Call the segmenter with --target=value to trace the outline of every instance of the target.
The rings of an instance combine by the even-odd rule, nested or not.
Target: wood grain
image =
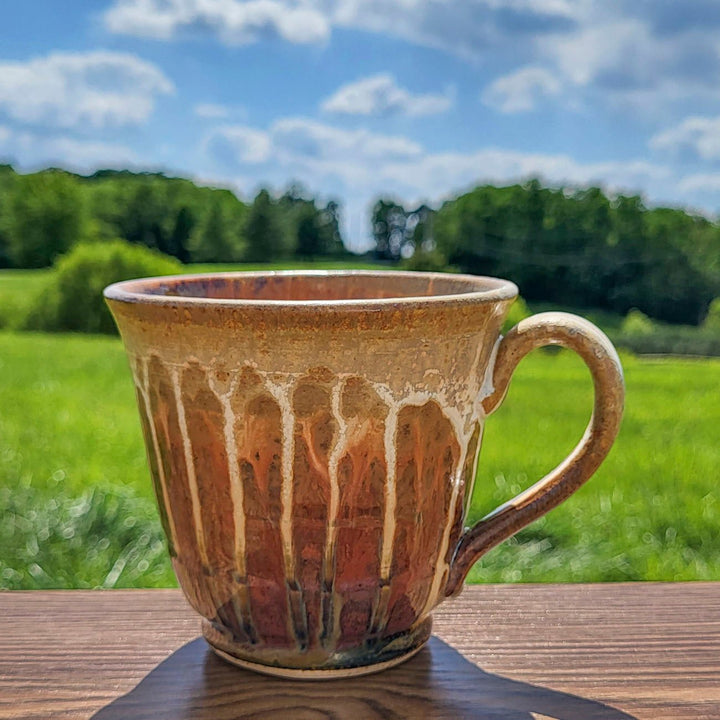
[[[0,594],[0,718],[126,720],[130,719],[225,720],[240,718],[354,719],[391,718],[481,718],[523,720],[627,719],[718,720],[720,716],[720,583],[494,586],[469,586],[458,599],[445,603],[435,614],[435,634],[428,647],[406,664],[377,675],[342,681],[303,683],[266,678],[227,665],[210,653],[199,634],[199,620],[177,590],[67,591]]]

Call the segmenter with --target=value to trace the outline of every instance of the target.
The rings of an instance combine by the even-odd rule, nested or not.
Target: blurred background
[[[613,0],[105,0],[94,2],[29,0],[0,7],[0,588],[158,586],[175,584],[152,498],[129,371],[100,292],[109,282],[146,275],[230,269],[309,267],[403,268],[496,275],[514,280],[522,291],[506,327],[532,312],[555,308],[576,311],[599,324],[622,350],[628,385],[627,416],[616,447],[599,473],[576,497],[484,558],[469,578],[477,582],[720,579],[720,400],[720,83],[720,5],[710,0]],[[591,382],[579,359],[545,351],[523,361],[504,407],[489,421],[469,520],[477,519],[552,468],[580,437],[591,408]]]

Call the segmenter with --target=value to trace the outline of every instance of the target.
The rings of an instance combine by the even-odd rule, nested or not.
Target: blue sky
[[[648,202],[687,206],[712,215],[720,208],[720,2],[713,0],[258,0],[29,0],[2,3],[0,10],[0,157],[24,170],[53,164],[87,172],[103,166],[159,169],[234,188],[242,198],[250,198],[262,184],[280,191],[294,180],[323,197],[342,201],[347,236],[356,249],[368,243],[368,208],[378,195],[393,195],[406,202],[438,201],[481,182],[507,183],[536,174],[552,185],[602,184],[607,190],[641,192]]]

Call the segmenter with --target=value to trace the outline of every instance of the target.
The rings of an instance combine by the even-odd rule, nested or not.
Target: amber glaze
[[[361,674],[399,662],[416,652],[429,636],[431,610],[447,596],[458,592],[470,567],[480,555],[563,500],[592,475],[613,442],[622,412],[622,376],[616,353],[600,330],[573,315],[546,314],[524,321],[499,343],[500,327],[517,290],[510,282],[489,278],[419,273],[345,272],[230,273],[128,281],[109,287],[105,293],[121,332],[133,372],[152,476],[175,570],[189,602],[205,618],[204,635],[222,657],[272,674],[309,677]],[[515,363],[534,346],[558,343],[577,350],[591,369],[597,390],[593,419],[575,454],[542,481],[463,535],[463,520],[472,487],[485,417],[501,403]]]

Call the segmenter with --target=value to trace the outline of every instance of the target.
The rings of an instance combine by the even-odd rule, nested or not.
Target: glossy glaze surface
[[[500,326],[517,289],[510,283],[492,279],[426,273],[317,273],[236,274],[133,281],[108,288],[107,295],[130,357],[152,475],[176,573],[190,603],[208,621],[204,633],[213,646],[243,662],[296,670],[346,669],[386,662],[414,651],[428,636],[430,610],[457,588],[474,560],[488,547],[484,534],[461,543],[461,533],[488,407],[499,374],[495,359]],[[532,519],[532,507],[514,527],[503,527],[504,538]],[[605,347],[600,370],[616,363]],[[614,435],[611,427],[597,456],[607,451]],[[568,333],[562,344],[575,347],[575,333]],[[454,560],[459,546],[463,551],[462,564]],[[598,348],[592,331],[587,342]]]

